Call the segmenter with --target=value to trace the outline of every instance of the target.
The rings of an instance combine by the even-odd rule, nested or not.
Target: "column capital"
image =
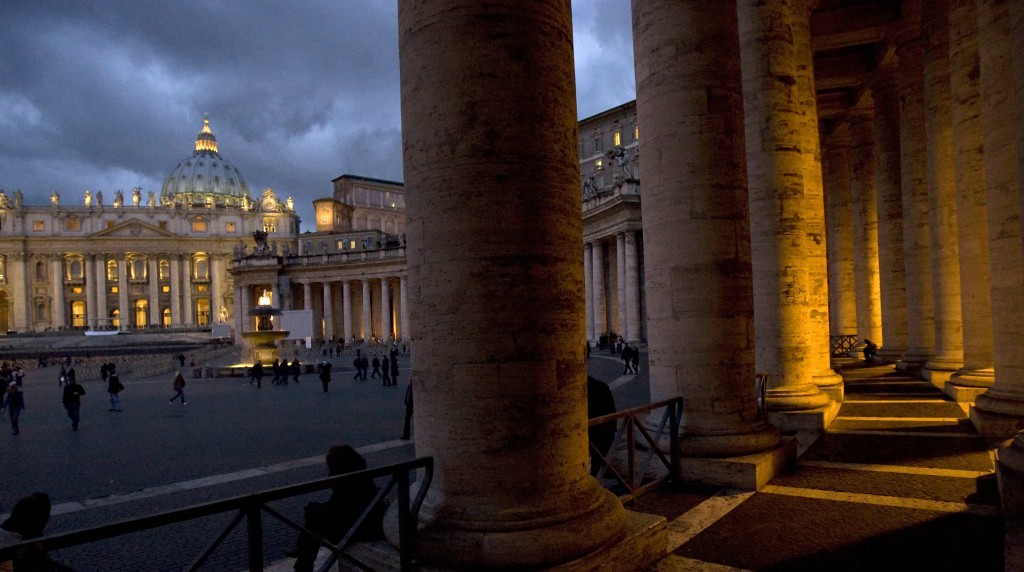
[[[895,62],[891,62],[880,66],[870,78],[869,85],[878,105],[878,99],[887,95],[891,96],[897,93],[898,85],[898,70]]]

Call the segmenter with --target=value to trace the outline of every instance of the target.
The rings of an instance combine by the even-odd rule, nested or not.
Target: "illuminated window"
[[[161,287],[161,291],[164,293],[169,293],[170,291],[170,286],[166,285],[165,285]]]
[[[83,262],[81,258],[77,257],[73,257],[68,260],[68,278],[71,280],[77,280],[79,281],[83,279]]]
[[[111,286],[110,289],[110,293],[113,294],[117,294],[119,291],[119,287],[117,286]]]
[[[599,159],[595,161],[595,170],[600,172],[603,168],[603,160]]]
[[[132,259],[130,268],[132,280],[145,280],[147,275],[146,268],[146,262],[145,258],[136,258]]]
[[[206,326],[210,324],[210,301],[206,298],[198,298],[196,301],[196,323],[200,326]]]
[[[64,226],[64,230],[69,231],[81,231],[81,220],[72,218],[65,220]]]
[[[6,256],[0,256],[0,282],[6,283]]]
[[[164,308],[161,313],[162,317],[161,323],[165,327],[171,327],[171,310],[168,308]]]
[[[344,249],[344,240],[338,240],[336,244],[336,247],[339,251]]]
[[[200,219],[198,219],[191,222],[192,232],[203,233],[207,232],[207,221]]]
[[[79,286],[74,286],[71,290],[73,294],[80,294],[83,292],[83,288]]]
[[[114,309],[110,315],[110,319],[111,325],[115,328],[120,329],[120,313],[119,309]]]
[[[147,317],[148,303],[146,299],[136,299],[133,304],[135,312],[134,326],[141,328],[145,327],[147,324]]]
[[[276,232],[276,219],[268,217],[269,218],[264,218],[263,223],[264,231],[270,233]]]
[[[235,233],[236,231],[236,224],[233,222],[227,222],[225,225],[225,232],[230,233]]]
[[[71,313],[72,321],[71,325],[74,327],[85,327],[86,323],[85,316],[85,301],[71,301]]]
[[[118,277],[117,260],[109,260],[106,264],[106,268],[107,280],[113,282],[118,281]]]
[[[33,220],[33,230],[36,232],[41,232],[45,231],[45,222],[42,220]]]
[[[356,247],[356,242],[353,238],[351,241],[350,239],[349,248],[351,249],[355,249]]]
[[[197,285],[197,291],[200,292],[206,292],[208,288],[207,285],[203,284],[199,284],[201,285]]]
[[[208,260],[205,256],[201,256],[195,258],[194,265],[194,279],[199,280],[209,280],[209,265]]]
[[[638,141],[639,137],[638,136],[638,126],[634,126],[634,140],[637,141]]]
[[[113,221],[105,221],[105,228],[108,229],[112,228],[114,226],[115,222]]]
[[[614,146],[621,146],[621,133],[619,130],[615,130],[613,134],[613,142]]]
[[[168,280],[170,276],[170,266],[168,260],[160,260],[158,264],[158,278],[161,280]]]
[[[159,221],[158,226],[161,230],[166,230],[167,228],[167,221]]]

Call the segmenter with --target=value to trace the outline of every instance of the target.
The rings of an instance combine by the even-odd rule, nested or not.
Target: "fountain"
[[[255,318],[255,331],[241,331],[241,336],[249,342],[251,349],[252,363],[260,363],[269,364],[278,358],[277,342],[287,337],[290,332],[283,330],[275,330],[273,316],[279,315],[281,311],[271,305],[271,294],[265,290],[258,300],[257,306],[248,311],[247,315]]]

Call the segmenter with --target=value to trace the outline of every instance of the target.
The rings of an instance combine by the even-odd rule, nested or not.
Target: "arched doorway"
[[[110,323],[114,329],[120,329],[121,326],[120,321],[120,313],[119,309],[112,309],[110,316]]]
[[[86,327],[86,302],[79,300],[71,301],[71,326],[77,328],[82,328]]]
[[[161,313],[162,318],[162,322],[163,327],[167,328],[171,326],[171,321],[172,313],[170,308],[164,308]]]
[[[197,320],[196,322],[198,326],[206,326],[210,325],[210,300],[206,298],[200,298],[196,300],[196,315]]]
[[[148,300],[144,299],[136,299],[133,304],[134,312],[134,326],[137,328],[145,328],[147,324],[147,320]]]
[[[10,307],[9,298],[5,290],[0,290],[0,333],[11,330],[10,313]]]

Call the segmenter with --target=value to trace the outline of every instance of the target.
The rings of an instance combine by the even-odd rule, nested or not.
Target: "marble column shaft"
[[[585,309],[586,340],[594,340],[598,337],[595,334],[594,307],[593,296],[594,282],[592,273],[593,267],[592,263],[593,251],[593,244],[589,242],[584,244],[584,275],[585,285],[584,289]]]
[[[107,297],[110,290],[110,285],[107,280],[106,255],[100,254],[95,257],[94,271],[95,279],[94,300],[96,324],[108,327],[112,325],[108,308]]]
[[[640,289],[638,251],[639,244],[637,238],[638,231],[625,231],[624,243],[625,247],[625,295],[624,304],[626,308],[626,328],[624,334],[627,341],[634,344],[643,340],[643,330],[640,301]]]
[[[362,279],[362,316],[361,325],[362,337],[364,341],[369,342],[373,336],[372,325],[371,287],[369,279]]]
[[[86,255],[83,268],[85,275],[86,286],[85,290],[86,294],[86,317],[88,327],[95,328],[97,323],[97,292],[102,289],[104,283],[97,280],[95,255]],[[62,273],[59,278],[63,277]]]
[[[172,326],[180,326],[184,323],[182,319],[181,310],[181,277],[180,256],[176,254],[170,254],[170,274],[171,278],[170,283],[172,322]]]
[[[343,315],[343,332],[344,340],[347,344],[352,340],[353,332],[353,328],[351,281],[346,279],[342,281]]]
[[[391,299],[391,292],[389,278],[385,277],[380,279],[381,297],[381,340],[388,341],[392,339],[392,322]]]
[[[627,339],[628,326],[626,304],[625,300],[626,296],[625,255],[625,232],[620,232],[616,234],[616,274],[617,278],[616,283],[616,293],[617,301],[616,305],[618,322],[616,329],[623,338]]]
[[[861,342],[867,339],[880,346],[885,345],[885,336],[883,331],[879,261],[879,226],[875,168],[877,163],[874,150],[875,123],[872,114],[853,117],[850,124],[851,148],[851,184],[854,269],[857,311],[857,331]]]
[[[879,69],[871,84],[874,103],[875,137],[874,153],[876,162],[875,177],[877,196],[878,248],[882,330],[884,344],[879,351],[879,356],[888,361],[895,361],[902,357],[908,346],[906,287],[906,278],[903,251],[903,210],[901,180],[900,112],[895,66],[887,65]]]
[[[951,115],[952,119],[957,196],[957,215],[963,332],[964,367],[951,378],[952,384],[973,387],[990,387],[994,380],[991,291],[986,181],[984,169],[984,136],[981,119],[978,38],[976,0],[950,0],[950,33]]]
[[[828,289],[830,302],[829,309],[830,335],[858,335],[858,304],[854,258],[855,254],[853,217],[850,137],[848,127],[826,138],[824,154],[825,196],[828,222],[826,229],[827,236],[829,283]]]
[[[637,120],[645,128],[639,151],[644,155],[644,269],[648,314],[648,342],[652,401],[683,395],[684,399],[681,453],[692,456],[733,456],[767,450],[779,443],[779,433],[758,413],[754,398],[754,338],[750,238],[746,183],[742,93],[736,10],[727,3],[646,1],[633,3],[634,48],[637,86]]]
[[[182,289],[181,293],[182,299],[182,321],[183,325],[190,326],[195,324],[195,317],[193,311],[192,286],[193,266],[193,261],[191,257],[186,255],[182,257]],[[278,303],[275,296],[274,303]]]
[[[130,304],[128,295],[129,291],[127,261],[122,254],[119,254],[117,260],[118,288],[118,307],[120,315],[120,330],[124,331],[135,325],[135,317],[133,309]],[[105,293],[101,294],[105,296]]]
[[[405,341],[411,341],[411,334],[409,322],[408,297],[408,281],[406,276],[401,276],[399,283],[400,293],[399,297],[400,303],[400,337]]]
[[[805,223],[804,163],[801,151],[802,133],[805,128],[800,92],[797,86],[791,11],[786,3],[740,0],[738,4],[750,211],[754,300],[756,368],[769,379],[767,404],[769,411],[796,411],[816,409],[828,405],[829,399],[811,380],[818,364],[808,338],[817,328],[811,328],[806,255],[808,246]]]
[[[53,286],[53,299],[54,299],[52,311],[53,320],[52,325],[53,329],[57,330],[69,325],[66,320],[63,271],[63,261],[62,257],[58,256],[51,262],[51,282]],[[87,277],[87,282],[95,279]]]
[[[327,281],[322,283],[323,311],[323,336],[325,340],[330,340],[335,334],[332,289],[333,282]]]
[[[224,299],[225,279],[224,259],[220,256],[211,254],[209,262],[209,284],[210,316],[209,320],[211,324],[219,322]],[[287,304],[283,309],[292,310],[291,294],[288,301],[283,301]]]
[[[417,190],[407,196],[408,263],[417,351],[413,353],[416,453],[435,458],[434,479],[421,510],[415,549],[417,556],[449,567],[534,569],[566,563],[622,539],[626,516],[618,500],[587,473],[586,363],[580,339],[584,336],[582,244],[570,1],[541,2],[452,0],[398,2],[404,169],[407,186]]]
[[[159,290],[158,279],[157,258],[151,255],[148,260],[148,295],[149,325],[154,326],[160,325]],[[215,318],[218,315],[214,314]]]
[[[918,370],[935,354],[935,333],[931,257],[931,243],[925,121],[924,82],[924,42],[921,36],[921,0],[911,0],[903,4],[901,27],[897,41],[897,55],[899,72],[901,185],[903,196],[903,250],[907,306],[908,350],[897,364],[897,368],[905,370]]]
[[[603,334],[609,331],[608,316],[606,299],[604,253],[604,244],[600,241],[593,242],[592,257],[593,285],[593,296],[592,303],[593,307],[595,335],[599,337]]]

